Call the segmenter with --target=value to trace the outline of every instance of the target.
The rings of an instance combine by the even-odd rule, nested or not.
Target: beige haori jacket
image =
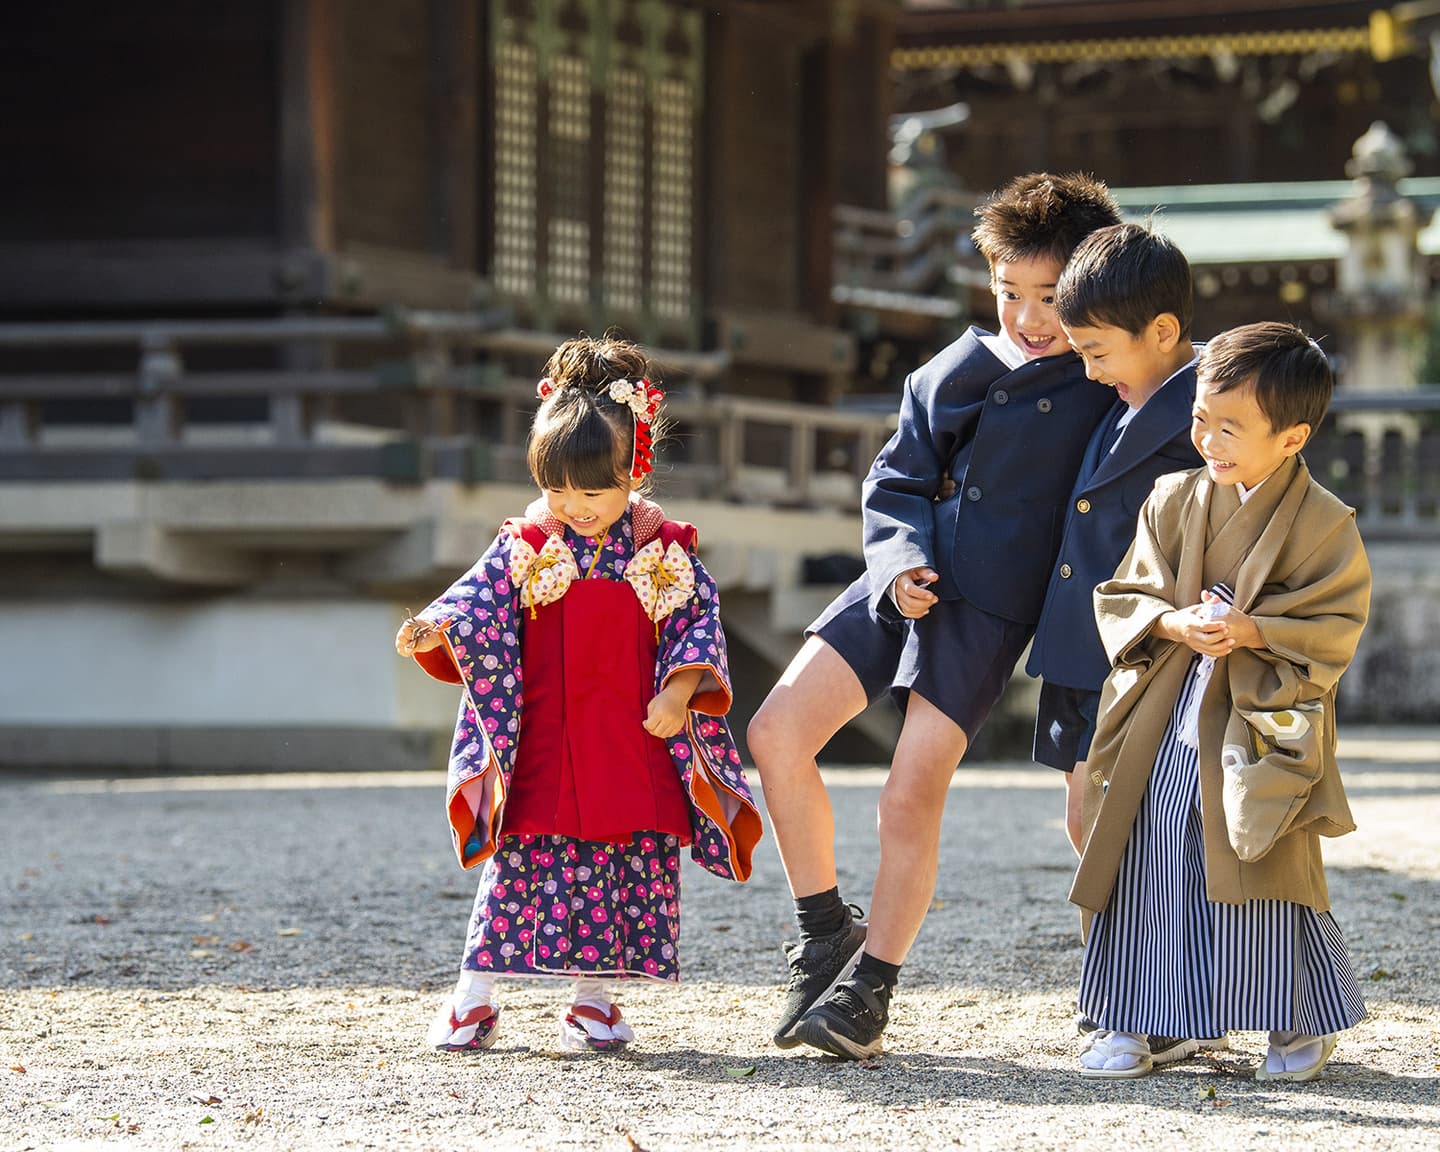
[[[1234,607],[1253,616],[1266,648],[1240,649],[1217,660],[1199,708],[1198,757],[1208,900],[1229,903],[1278,898],[1325,910],[1329,904],[1318,837],[1341,835],[1355,829],[1336,763],[1334,706],[1337,681],[1352,660],[1368,614],[1372,576],[1352,511],[1313,480],[1302,460],[1295,456],[1262,483],[1242,506],[1236,487],[1214,485],[1202,469],[1162,477],[1141,509],[1136,539],[1113,578],[1095,589],[1098,628],[1113,665],[1103,691],[1083,792],[1084,851],[1069,899],[1091,912],[1105,908],[1168,722],[1190,666],[1192,649],[1151,634],[1163,612],[1201,602],[1201,591],[1223,581],[1234,590]]]

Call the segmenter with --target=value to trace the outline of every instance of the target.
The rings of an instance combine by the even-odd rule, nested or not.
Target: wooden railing
[[[0,374],[0,481],[371,477],[406,484],[433,478],[527,484],[523,445],[536,400],[532,376],[554,339],[504,327],[503,315],[402,313],[390,317],[171,323],[0,325],[0,353],[10,365],[37,348],[45,350],[47,371]],[[882,400],[869,408],[829,408],[716,394],[708,384],[727,367],[722,354],[663,353],[673,429],[656,476],[662,494],[755,505],[858,510],[861,479],[895,424],[894,410]],[[1343,389],[1305,455],[1316,475],[1357,511],[1367,536],[1440,539],[1440,388],[1386,395]],[[242,370],[205,367],[215,348],[264,351],[267,364]],[[105,370],[48,371],[57,360],[100,352],[112,357]]]

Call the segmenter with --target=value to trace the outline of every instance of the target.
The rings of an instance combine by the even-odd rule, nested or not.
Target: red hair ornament
[[[653,444],[651,436],[651,426],[659,410],[664,394],[660,388],[643,379],[638,381],[623,380],[613,381],[608,388],[608,394],[614,400],[630,409],[634,420],[634,452],[630,474],[632,479],[638,480],[653,470]]]

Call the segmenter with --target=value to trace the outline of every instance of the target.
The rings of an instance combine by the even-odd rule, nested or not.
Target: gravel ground
[[[4,820],[0,864],[0,1149],[348,1148],[703,1149],[1081,1148],[1103,1139],[1105,1147],[1428,1149],[1440,1148],[1440,1005],[1434,992],[1440,919],[1440,731],[1355,732],[1341,746],[1360,832],[1328,846],[1333,894],[1373,1015],[1344,1039],[1321,1082],[1276,1088],[1250,1079],[1264,1037],[1235,1033],[1230,1054],[1180,1064],[1142,1081],[1092,1084],[1076,1076],[1071,1006],[1080,958],[1077,912],[1064,900],[1072,862],[1060,825],[1061,787],[1052,773],[1022,764],[962,768],[950,799],[937,900],[905,971],[883,1058],[859,1066],[768,1046],[790,908],[777,858],[767,841],[748,886],[729,885],[691,868],[685,877],[684,988],[632,987],[623,999],[639,1038],[624,1057],[558,1056],[553,1045],[562,988],[532,981],[508,985],[499,1044],[479,1057],[441,1056],[422,1047],[422,1032],[453,975],[474,883],[450,858],[436,773],[92,779],[0,778]],[[862,769],[830,773],[845,862],[842,891],[864,902],[873,871],[874,809],[881,773]]]

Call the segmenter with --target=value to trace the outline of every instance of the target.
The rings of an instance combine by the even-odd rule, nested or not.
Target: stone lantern
[[[1418,247],[1418,234],[1429,224],[1432,213],[1401,194],[1396,185],[1412,168],[1401,142],[1384,123],[1376,121],[1356,142],[1345,172],[1354,182],[1354,193],[1330,210],[1330,224],[1346,236],[1347,246],[1338,263],[1331,312],[1345,332],[1346,357],[1339,381],[1344,393],[1394,394],[1416,390],[1424,346],[1429,277]],[[1419,430],[1413,413],[1393,409],[1339,413],[1339,427],[1364,434],[1366,492],[1377,495],[1385,434],[1398,433],[1407,443],[1406,459],[1412,459]]]

